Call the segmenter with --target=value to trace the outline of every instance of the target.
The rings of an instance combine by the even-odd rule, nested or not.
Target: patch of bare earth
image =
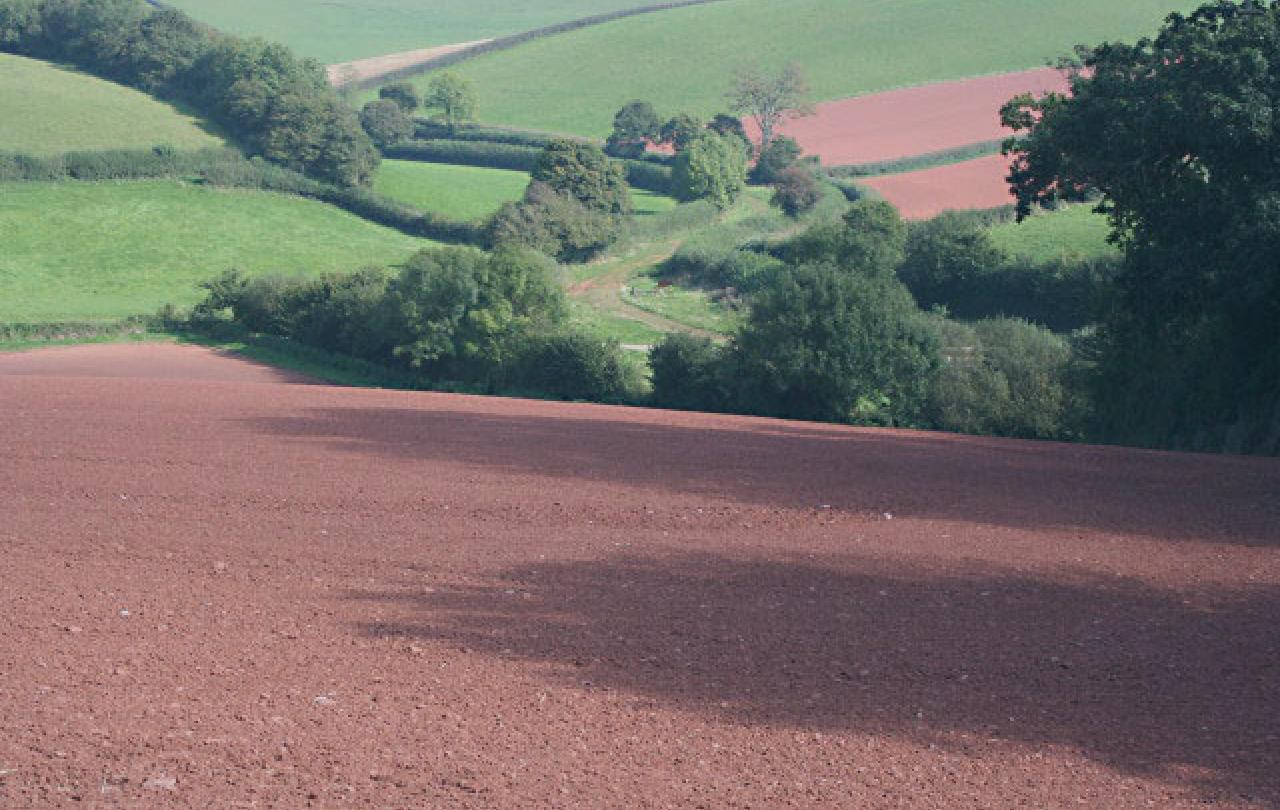
[[[350,84],[370,81],[403,70],[421,65],[492,41],[491,38],[413,50],[329,65],[326,68],[329,83],[336,87],[342,87]]]
[[[0,807],[66,806],[556,808],[1062,808],[1277,808],[1280,799],[1280,462],[1269,460],[1172,454],[581,405],[263,382],[259,367],[177,346],[149,373],[150,347],[79,349],[102,360],[91,376],[59,366],[65,352],[38,352],[0,360],[0,545]]]
[[[896,207],[905,219],[927,219],[947,210],[988,209],[1014,203],[1006,179],[1010,166],[1010,159],[999,154],[917,171],[862,178],[859,182],[875,191]]]

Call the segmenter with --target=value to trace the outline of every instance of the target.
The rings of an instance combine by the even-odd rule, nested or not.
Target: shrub
[[[672,178],[672,189],[678,197],[687,201],[705,199],[723,209],[730,207],[740,194],[745,183],[746,169],[746,154],[742,143],[735,135],[720,135],[704,129],[700,134],[689,142],[678,155],[674,163]]]
[[[558,193],[544,183],[532,182],[526,192],[524,199],[518,203],[506,203],[490,219],[486,227],[487,242],[491,247],[520,246],[539,251],[567,262],[586,261],[614,242],[621,233],[621,218],[591,210],[575,199]]]
[[[623,106],[615,116],[612,131],[606,143],[605,152],[613,157],[630,158],[638,158],[644,154],[649,142],[659,140],[661,133],[661,122],[650,103],[643,101],[632,101]]]
[[[822,198],[822,190],[818,182],[811,172],[799,166],[794,166],[776,174],[774,180],[774,193],[771,199],[771,204],[780,208],[789,216],[794,218],[813,209]]]
[[[389,146],[411,138],[415,130],[414,123],[397,101],[383,98],[366,103],[360,113],[361,125],[375,145],[384,149]]]
[[[513,381],[520,386],[565,399],[604,402],[623,401],[627,394],[627,375],[620,358],[617,343],[604,342],[578,332],[558,332],[531,338],[523,347],[512,374]]]
[[[539,156],[531,173],[533,181],[544,184],[558,194],[575,199],[589,210],[611,215],[627,215],[633,211],[624,169],[607,157],[599,147],[586,143],[562,139],[550,143]]]
[[[754,292],[766,282],[769,276],[783,266],[780,261],[770,256],[738,247],[729,236],[713,234],[684,242],[663,265],[664,274],[683,277],[694,285],[709,289],[731,288],[744,293]]]
[[[751,183],[763,185],[774,184],[783,172],[795,166],[802,152],[801,148],[795,140],[784,136],[776,136],[761,151],[758,159],[750,174]]]
[[[652,403],[660,407],[688,410],[717,411],[726,409],[732,398],[726,351],[717,347],[710,339],[679,333],[668,335],[650,350],[649,357],[652,370]]]
[[[395,102],[405,114],[410,114],[421,106],[422,100],[416,86],[409,82],[398,82],[379,88],[379,98]]]

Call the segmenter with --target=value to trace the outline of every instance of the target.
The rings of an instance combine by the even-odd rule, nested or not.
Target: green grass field
[[[375,190],[379,193],[412,205],[422,210],[446,215],[457,219],[470,220],[482,218],[496,211],[504,202],[519,200],[529,182],[529,175],[523,172],[497,169],[397,160],[384,160],[375,178]],[[634,188],[631,193],[637,215],[649,215],[674,209],[677,203],[674,199]]]
[[[166,144],[185,149],[223,145],[222,139],[203,129],[199,120],[138,91],[42,61],[0,53],[0,150],[45,155],[74,150],[143,147]]]
[[[108,319],[150,313],[166,302],[189,306],[201,297],[195,285],[233,267],[249,272],[316,273],[400,262],[416,249],[433,244],[371,223],[318,202],[262,192],[213,190],[169,181],[109,183],[19,183],[0,186],[0,323]]]
[[[482,121],[601,137],[608,133],[614,112],[630,99],[648,99],[665,115],[683,110],[706,116],[721,110],[734,71],[750,67],[774,71],[789,61],[799,62],[808,74],[816,99],[831,99],[914,84],[1042,66],[1077,45],[1153,33],[1167,12],[1195,8],[1199,0],[1072,0],[969,0],[963,4],[928,0],[733,0],[635,17],[527,43],[516,48],[476,58],[453,68],[475,83]]]
[[[1005,223],[991,228],[991,235],[996,244],[1011,254],[1040,262],[1064,257],[1095,258],[1117,253],[1117,249],[1106,242],[1109,226],[1106,217],[1093,213],[1091,205],[1074,205],[1062,211],[1040,213],[1020,223]]]
[[[644,5],[650,0],[539,0],[530,3],[501,0],[347,0],[319,4],[313,0],[275,0],[265,3],[254,0],[170,0],[170,4],[226,32],[259,36],[286,43],[302,54],[329,64],[397,52],[511,34],[595,14]]]

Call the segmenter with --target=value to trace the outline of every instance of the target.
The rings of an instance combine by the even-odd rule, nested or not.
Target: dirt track
[[[0,806],[591,808],[1106,808],[1280,808],[1280,463],[833,427],[719,416],[288,384],[260,368],[187,347],[135,345],[0,356],[3,474],[0,478]],[[123,362],[130,376],[89,376]]]

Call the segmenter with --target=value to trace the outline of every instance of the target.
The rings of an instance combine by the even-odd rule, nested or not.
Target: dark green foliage
[[[732,401],[732,380],[728,378],[727,350],[717,346],[709,339],[681,333],[673,333],[668,335],[650,350],[649,358],[652,369],[652,402],[655,406],[685,410],[716,411],[727,409]]]
[[[738,374],[743,381],[742,405],[764,414],[817,420],[910,424],[925,400],[930,379],[938,363],[938,338],[905,289],[895,279],[829,263],[797,265],[772,275],[769,284],[752,298],[749,318],[738,335],[736,349]]]
[[[473,123],[461,124],[451,130],[448,126],[438,122],[419,119],[415,121],[417,129],[415,137],[424,140],[437,140],[437,139],[495,143],[529,147],[544,148],[552,141],[566,137],[557,134],[495,126],[487,126]]]
[[[795,140],[784,136],[774,137],[760,152],[759,157],[750,174],[750,181],[755,184],[766,185],[774,183],[782,173],[796,164],[802,152],[801,148]]]
[[[822,189],[812,172],[801,166],[793,166],[775,175],[773,183],[774,193],[770,203],[780,208],[789,216],[795,218],[813,209],[821,199],[823,194]]]
[[[707,123],[707,128],[721,135],[737,135],[747,146],[750,154],[751,145],[742,122],[738,117],[724,113],[718,113]]]
[[[627,375],[620,359],[618,346],[577,332],[558,332],[534,337],[521,347],[520,354],[512,373],[512,382],[517,386],[565,399],[604,402],[616,402],[624,400],[627,394]]]
[[[704,131],[704,123],[696,117],[686,113],[681,113],[662,124],[658,136],[658,142],[671,146],[676,153],[684,152],[692,143]]]
[[[740,293],[752,293],[764,284],[769,276],[783,266],[780,261],[768,255],[741,248],[733,240],[709,236],[685,241],[662,266],[664,275],[680,277],[691,285],[711,289],[731,289]]]
[[[971,326],[947,322],[943,329],[945,359],[931,385],[924,419],[935,428],[969,433],[1043,439],[1074,439],[1080,404],[1074,399],[1069,382],[1072,351],[1065,340],[1041,327],[1016,319],[980,320]]]
[[[625,170],[607,157],[599,147],[586,143],[562,139],[551,143],[543,150],[531,172],[533,181],[544,184],[559,194],[575,199],[590,210],[611,215],[626,215],[633,212]]]
[[[616,240],[621,231],[621,217],[588,208],[575,198],[558,193],[548,185],[535,181],[527,189],[523,200],[518,203],[506,203],[490,219],[486,229],[490,246],[514,245],[536,250],[566,262],[581,262],[590,259]]]
[[[907,228],[894,207],[881,200],[863,199],[852,204],[840,222],[819,222],[778,249],[781,258],[791,264],[831,262],[866,273],[889,276],[901,263],[905,253]]]
[[[922,306],[930,306],[944,301],[946,291],[964,287],[979,278],[1000,268],[1009,259],[992,241],[987,228],[967,218],[947,211],[932,219],[911,225],[907,242],[905,258],[899,269],[899,276],[913,292]]]
[[[610,156],[624,158],[637,158],[644,154],[650,142],[658,142],[661,137],[662,123],[650,103],[643,101],[632,101],[622,107],[614,117],[613,130],[606,143],[605,152]]]
[[[901,158],[843,166],[825,167],[833,177],[845,178],[864,177],[900,173],[962,162],[976,158],[1000,153],[1004,140],[1000,139]]]
[[[1280,5],[1220,1],[1187,16],[1172,14],[1156,37],[1133,44],[1110,43],[1082,53],[1084,69],[1073,77],[1071,97],[1016,98],[1003,109],[1005,121],[1027,135],[1007,146],[1016,159],[1010,179],[1022,214],[1035,205],[1098,190],[1125,258],[1115,282],[1115,297],[1092,348],[1097,352],[1095,428],[1101,438],[1207,449],[1244,449],[1264,431],[1249,426],[1268,422],[1280,398],[1280,247],[1280,132],[1274,124],[1280,97]]]
[[[398,82],[379,88],[379,98],[393,101],[407,114],[411,114],[422,106],[422,99],[415,85],[409,82]]]
[[[360,113],[361,125],[375,145],[382,149],[410,138],[414,135],[415,126],[413,121],[396,101],[388,99],[378,99],[365,104]]]
[[[61,155],[37,157],[18,153],[0,153],[0,181],[114,180],[168,177],[199,176],[219,166],[246,162],[240,153],[231,149],[211,148],[195,150],[178,150],[162,146],[149,149],[130,149],[72,152]]]
[[[672,169],[672,189],[678,198],[688,201],[706,199],[722,209],[730,207],[742,192],[746,177],[746,153],[743,142],[734,135],[720,135],[706,129],[702,131],[678,153]]]
[[[251,152],[332,183],[354,185],[367,182],[377,164],[377,155],[353,112],[342,104],[327,83],[321,65],[298,58],[284,46],[218,34],[172,8],[151,9],[137,0],[38,0],[34,2],[7,0],[0,8],[0,49],[70,63],[98,75],[189,103],[241,141]]]

